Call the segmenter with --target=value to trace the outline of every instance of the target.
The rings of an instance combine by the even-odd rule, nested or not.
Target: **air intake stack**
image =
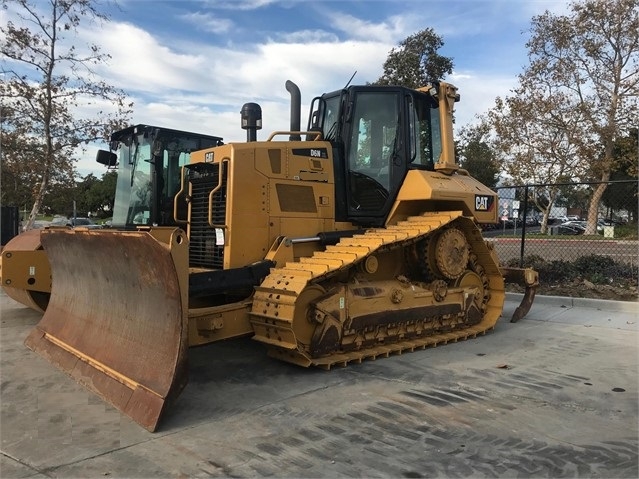
[[[241,128],[247,130],[247,142],[255,142],[257,139],[257,130],[262,129],[262,114],[261,107],[256,103],[245,103],[241,110]]]

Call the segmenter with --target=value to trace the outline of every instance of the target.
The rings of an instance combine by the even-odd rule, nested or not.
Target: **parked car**
[[[587,225],[587,221],[570,221],[566,223],[563,224],[573,225],[577,225],[576,226],[585,230]],[[604,224],[599,221],[597,223],[597,231],[598,235],[603,233],[603,228]]]
[[[50,224],[52,226],[67,226],[70,220],[67,217],[56,215],[52,220]]]
[[[50,225],[50,222],[45,220],[36,220],[34,223],[33,228],[36,229],[41,229],[46,227]]]
[[[40,220],[35,220],[33,224],[31,229],[42,229],[50,225],[50,221]],[[25,223],[21,228],[22,231],[26,231],[26,221]]]
[[[101,228],[101,225],[98,225],[89,218],[77,217],[76,218],[72,218],[67,221],[66,225],[73,227],[83,227],[93,229]]]
[[[557,217],[549,217],[548,222],[549,225],[558,224],[562,224],[568,221],[570,221],[567,216],[559,216]]]
[[[556,226],[552,226],[553,232],[554,234],[563,235],[582,235],[585,231],[585,227],[575,222],[567,222]]]

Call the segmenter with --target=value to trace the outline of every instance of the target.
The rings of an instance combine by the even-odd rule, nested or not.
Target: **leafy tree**
[[[87,211],[95,212],[99,215],[105,217],[112,216],[114,203],[117,180],[117,171],[110,171],[103,174],[101,179],[92,183],[89,188],[85,190],[85,200],[87,207]]]
[[[89,201],[89,195],[91,190],[95,188],[97,184],[99,184],[100,180],[92,174],[88,174],[80,181],[76,185],[74,192],[74,199],[76,204],[76,208],[78,212],[78,216],[88,216],[89,212],[94,211]]]
[[[479,124],[471,125],[461,128],[458,135],[457,148],[461,166],[468,171],[472,176],[485,185],[491,188],[496,188],[499,178],[501,168],[497,160],[495,152],[489,137],[490,127],[485,118],[482,118]]]
[[[106,139],[111,132],[122,127],[130,114],[131,104],[126,102],[124,93],[95,78],[91,67],[108,61],[109,56],[102,53],[97,45],[82,45],[74,35],[81,23],[109,20],[107,16],[96,9],[96,0],[49,0],[40,2],[25,0],[0,0],[10,19],[6,24],[0,27],[0,52],[2,56],[1,70],[5,79],[0,85],[0,96],[3,106],[3,129],[14,140],[4,144],[5,168],[15,178],[26,183],[31,191],[33,204],[26,228],[31,226],[42,206],[45,196],[53,184],[69,183],[74,175],[74,153],[88,143],[100,139]],[[97,113],[84,117],[80,116],[79,107],[99,109]],[[29,174],[23,174],[19,166],[25,162],[30,166]],[[99,108],[105,103],[115,111],[110,113]]]
[[[391,50],[383,66],[383,75],[373,85],[399,85],[411,88],[417,88],[422,87],[431,82],[440,80],[447,74],[453,73],[453,62],[452,58],[442,56],[437,52],[444,45],[442,37],[436,34],[432,28],[427,28],[408,37],[400,43],[398,47]]]
[[[70,217],[73,213],[73,207],[75,202],[77,216],[87,216],[90,211],[104,217],[112,215],[117,177],[117,171],[110,171],[103,174],[99,180],[92,174],[87,175],[80,181],[76,181],[71,184],[66,183],[52,182],[43,202],[43,207],[52,213],[64,215]]]
[[[54,182],[52,181],[43,199],[42,208],[53,214],[60,214],[69,217],[73,216],[73,203],[76,198],[76,194],[75,193],[76,187],[74,182],[68,183]]]
[[[617,160],[617,168],[611,174],[611,180],[625,181],[622,183],[613,183],[607,188],[602,197],[603,204],[610,210],[606,216],[612,218],[612,211],[619,210],[625,210],[629,212],[632,219],[636,221],[638,208],[638,186],[637,182],[638,174],[639,152],[639,129],[635,128],[627,135],[616,140],[614,148],[614,156]]]
[[[2,160],[0,164],[2,183],[2,188],[0,192],[0,204],[17,206],[22,210],[32,203],[33,190],[32,186],[37,182],[37,175],[33,167],[32,159],[37,151],[37,143],[31,139],[23,137],[11,131],[7,131],[4,126],[0,132],[0,139],[3,151]],[[6,115],[6,109],[0,106],[3,119]]]
[[[557,206],[562,206],[571,209],[581,211],[580,215],[581,217],[583,212],[587,211],[589,200],[592,195],[592,189],[587,185],[580,184],[574,185],[571,184],[565,185],[558,186],[560,194],[556,203]],[[558,179],[558,182],[565,183],[570,183],[573,181],[569,178]]]

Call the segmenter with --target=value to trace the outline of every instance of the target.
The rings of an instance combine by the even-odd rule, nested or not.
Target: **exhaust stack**
[[[299,88],[294,82],[287,80],[285,85],[287,90],[291,95],[290,122],[290,132],[297,132],[301,131],[301,94]],[[302,137],[298,134],[292,134],[289,138],[290,141],[300,141]]]

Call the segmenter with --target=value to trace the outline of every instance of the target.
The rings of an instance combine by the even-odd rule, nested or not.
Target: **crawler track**
[[[334,246],[273,270],[256,290],[251,317],[256,339],[266,344],[272,356],[304,366],[316,365],[323,368],[387,356],[476,337],[492,329],[500,316],[504,300],[503,280],[495,255],[472,220],[463,216],[460,211],[424,213],[386,228],[369,230],[364,234],[344,239]],[[467,250],[450,246],[451,238],[462,241],[465,236]],[[445,233],[446,239],[434,247],[428,246]]]

